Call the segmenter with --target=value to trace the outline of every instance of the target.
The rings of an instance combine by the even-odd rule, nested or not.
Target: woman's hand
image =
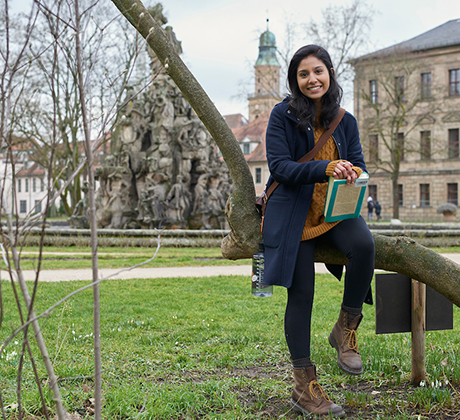
[[[333,173],[333,177],[337,179],[345,179],[347,180],[347,184],[353,184],[358,177],[357,173],[352,169],[352,165],[353,166],[350,162],[346,161],[339,161],[335,167]]]

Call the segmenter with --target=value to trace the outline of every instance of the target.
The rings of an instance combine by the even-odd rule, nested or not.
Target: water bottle
[[[257,297],[270,297],[273,293],[273,285],[267,285],[263,284],[264,272],[264,245],[261,241],[259,244],[259,249],[257,253],[253,255],[252,264],[252,294]]]

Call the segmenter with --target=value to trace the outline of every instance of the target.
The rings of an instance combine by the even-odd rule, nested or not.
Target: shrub
[[[437,213],[448,214],[450,214],[455,215],[457,212],[457,206],[451,203],[444,203],[437,207]]]

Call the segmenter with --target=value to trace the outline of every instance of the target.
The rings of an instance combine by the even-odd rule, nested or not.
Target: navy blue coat
[[[271,175],[267,185],[271,183],[273,179],[280,183],[269,199],[266,208],[263,226],[263,240],[265,247],[265,260],[264,283],[283,286],[289,288],[291,285],[303,228],[311,202],[315,183],[327,182],[326,168],[330,161],[322,160],[300,163],[296,162],[314,147],[314,134],[311,125],[302,131],[297,128],[298,121],[288,108],[289,97],[282,102],[276,105],[272,111],[267,129],[266,138],[267,159]],[[340,159],[348,160],[354,165],[366,171],[356,119],[348,111],[334,132],[332,136],[337,146]],[[326,266],[340,280],[343,266]]]

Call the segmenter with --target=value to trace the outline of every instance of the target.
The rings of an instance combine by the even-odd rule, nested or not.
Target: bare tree
[[[2,13],[2,19],[5,25],[3,44],[0,52],[3,62],[0,83],[1,100],[0,129],[0,140],[2,147],[6,147],[8,151],[8,158],[12,166],[12,173],[13,192],[15,183],[14,155],[12,145],[13,134],[15,126],[15,112],[18,101],[25,88],[25,78],[30,67],[30,60],[27,54],[38,13],[37,8],[33,4],[27,19],[20,29],[13,36],[9,10],[8,0],[4,1]],[[26,320],[35,318],[35,313],[33,307],[37,282],[35,282],[33,293],[30,293],[23,276],[18,249],[18,230],[13,223],[13,209],[9,205],[4,192],[8,180],[6,176],[2,180],[0,213],[6,218],[7,224],[6,232],[1,226],[2,243],[9,245],[11,253],[11,263],[7,252],[5,258],[12,286],[15,291],[15,280],[19,285],[26,305],[24,317],[19,298],[16,292],[18,308],[22,322]],[[34,320],[32,324],[37,343],[41,353],[43,361],[46,367],[59,419],[64,419],[65,412],[61,399],[56,376],[50,360],[44,339],[38,322]],[[24,353],[27,349],[32,360],[26,329],[23,336],[23,345],[18,374],[18,390],[19,412],[22,417],[20,394],[21,372],[24,357]],[[40,390],[43,405],[47,414],[39,379],[37,383]],[[20,225],[16,217],[16,226]],[[39,378],[35,369],[36,380]],[[18,41],[13,44],[12,39]]]
[[[0,16],[5,24],[0,51],[4,65],[0,75],[0,110],[1,144],[7,151],[7,163],[2,180],[0,214],[6,217],[7,227],[0,226],[3,248],[3,259],[8,268],[12,287],[15,293],[22,326],[16,331],[23,334],[23,348],[18,369],[17,392],[19,416],[23,417],[21,398],[22,369],[27,351],[32,364],[42,399],[43,411],[48,419],[49,413],[28,341],[28,328],[31,323],[48,375],[58,419],[64,420],[68,414],[62,403],[58,383],[34,308],[35,298],[40,274],[41,258],[48,209],[80,175],[83,168],[87,166],[91,222],[94,311],[95,381],[95,418],[101,419],[101,373],[97,244],[94,191],[94,155],[114,121],[119,106],[124,104],[121,98],[132,71],[124,66],[118,74],[105,72],[103,79],[109,85],[103,100],[104,107],[90,89],[94,86],[92,77],[101,78],[94,65],[103,51],[102,40],[106,33],[106,26],[91,26],[90,14],[97,3],[82,0],[85,4],[83,9],[77,0],[58,0],[47,3],[35,0],[27,20],[13,36],[7,0]],[[45,129],[46,135],[45,163],[48,176],[48,193],[43,202],[42,211],[31,209],[24,219],[19,219],[16,198],[16,174],[19,169],[13,141],[17,132],[24,128],[25,113],[31,106],[42,103],[45,90],[36,80],[35,68],[39,68],[46,77],[50,100],[45,102],[49,109],[28,119],[29,127]],[[71,125],[71,132],[81,145],[77,149],[79,155],[71,171],[67,172],[59,189],[54,193],[54,160],[63,143],[62,134],[68,132],[68,123],[62,115],[58,96],[63,86],[71,88],[65,92],[62,99],[78,109],[66,117],[79,116]],[[20,240],[35,225],[41,226],[41,242],[33,290],[29,290],[24,280],[21,264]],[[39,16],[44,16],[47,25],[40,27],[41,34],[47,42],[33,46],[33,36]],[[89,36],[94,42],[87,58],[83,47]],[[9,181],[14,200],[10,204],[5,193]],[[0,348],[1,353],[10,341],[11,336]],[[21,293],[25,302],[25,309],[21,304]],[[20,294],[16,290],[16,281],[20,286]],[[61,131],[60,123],[67,127]],[[63,56],[65,64],[59,61]],[[62,79],[62,72],[68,75]],[[43,152],[44,147],[36,149]]]
[[[31,158],[42,166],[47,168],[52,149],[54,155],[53,178],[56,188],[67,179],[85,158],[84,138],[81,136],[83,123],[78,85],[78,73],[73,42],[73,29],[69,23],[71,19],[70,2],[51,0],[44,0],[39,2],[41,13],[38,18],[39,34],[33,40],[31,47],[32,52],[35,57],[28,79],[28,95],[24,95],[18,120],[20,132],[24,137],[33,139]],[[90,85],[93,98],[100,98],[93,105],[91,119],[94,133],[104,138],[116,121],[114,99],[118,98],[135,71],[137,58],[141,54],[148,55],[138,35],[126,30],[126,21],[118,19],[112,8],[108,8],[107,4],[86,0],[82,2],[83,13],[81,26],[85,33],[85,43],[82,47],[85,65],[91,70],[92,77],[84,82]],[[75,207],[82,199],[81,177],[77,177],[61,194],[61,202],[67,216],[71,216]],[[56,130],[58,144],[53,143],[53,131]],[[86,165],[82,177],[87,178]],[[121,105],[119,98],[117,105]],[[144,81],[138,80],[138,84]]]
[[[305,32],[307,36],[308,43],[314,43],[322,46],[330,53],[337,78],[342,82],[351,81],[353,76],[353,71],[348,61],[352,58],[360,55],[366,52],[369,47],[369,35],[375,11],[365,0],[353,0],[351,4],[337,5],[329,5],[321,10],[322,19],[318,23],[311,18],[310,22],[304,25]]]
[[[435,101],[421,101],[420,83],[421,63],[410,51],[392,49],[391,53],[374,54],[352,61],[356,71],[355,86],[355,112],[359,114],[361,136],[363,140],[365,154],[371,174],[386,173],[391,180],[392,190],[392,202],[393,218],[399,219],[399,199],[398,186],[402,166],[408,161],[421,154],[426,158],[431,158],[431,148],[424,150],[420,143],[420,139],[412,135],[424,124],[433,122],[433,115],[439,111],[439,104]]]

